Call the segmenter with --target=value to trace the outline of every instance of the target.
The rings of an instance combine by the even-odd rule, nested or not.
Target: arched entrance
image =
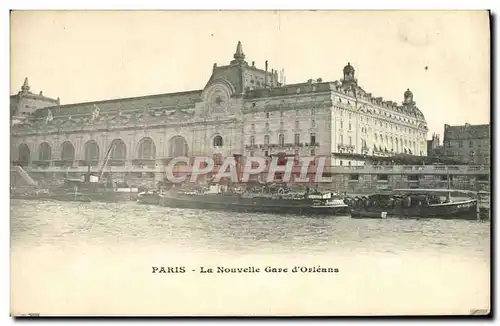
[[[185,138],[181,136],[173,136],[169,141],[169,149],[168,154],[169,152],[169,157],[175,158],[176,157],[184,156],[188,156],[188,153],[189,149],[188,144]]]
[[[112,147],[110,155],[110,160],[109,164],[117,166],[120,165],[124,165],[126,160],[126,146],[123,140],[121,139],[117,139],[113,140],[110,146]]]
[[[155,158],[155,154],[156,154],[154,141],[149,137],[144,137],[139,141],[138,152],[138,158],[142,160],[154,160]]]
[[[61,160],[68,164],[73,162],[75,157],[75,150],[73,144],[69,141],[65,141],[61,146]]]
[[[39,154],[39,161],[50,161],[51,159],[51,146],[46,142],[44,142],[39,145],[39,150],[38,148]]]
[[[99,158],[99,147],[96,141],[92,140],[90,140],[85,143],[84,148],[84,155],[85,165],[89,165],[94,166],[98,164]]]
[[[31,154],[28,145],[23,143],[23,144],[20,145],[18,151],[18,160],[17,164],[23,167],[27,166],[30,164],[31,160]]]

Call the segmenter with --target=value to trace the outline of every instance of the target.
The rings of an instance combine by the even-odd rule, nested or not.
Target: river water
[[[83,203],[11,200],[11,308],[13,313],[39,313],[47,315],[276,315],[468,314],[471,309],[488,309],[490,294],[490,222],[439,220],[363,220],[346,217],[314,218],[295,216],[235,213],[180,209],[139,205],[133,202],[115,203]],[[261,268],[261,273],[213,274],[199,273],[201,267],[207,268]],[[307,267],[338,268],[339,273],[291,273],[292,267]],[[165,274],[152,273],[153,267],[184,267],[187,273]],[[273,273],[265,271],[265,267],[275,268]],[[277,272],[280,267],[288,272]]]

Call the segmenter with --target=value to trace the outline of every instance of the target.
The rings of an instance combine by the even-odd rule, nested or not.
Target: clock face
[[[208,92],[207,100],[209,108],[212,113],[225,113],[227,108],[229,104],[230,99],[229,90],[225,87],[221,85],[214,85]]]

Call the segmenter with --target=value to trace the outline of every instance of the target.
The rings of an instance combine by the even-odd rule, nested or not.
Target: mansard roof
[[[50,110],[54,118],[68,116],[70,115],[74,117],[81,115],[87,115],[92,113],[96,105],[100,110],[101,114],[143,110],[146,109],[170,109],[188,107],[193,107],[195,103],[201,101],[201,90],[194,90],[194,91],[160,94],[136,97],[114,99],[108,100],[77,103],[48,107],[37,110],[34,114],[34,118],[45,118]]]

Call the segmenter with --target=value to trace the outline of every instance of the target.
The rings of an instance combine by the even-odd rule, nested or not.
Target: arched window
[[[218,135],[214,137],[213,142],[213,146],[216,147],[222,147],[223,145],[223,140],[221,136],[219,135]]]
[[[279,134],[279,144],[280,146],[284,146],[284,141],[285,143],[284,139],[284,135],[283,134]]]
[[[139,142],[138,151],[138,157],[139,159],[148,160],[154,160],[155,158],[155,145],[152,139],[148,137],[144,137],[146,138],[142,138]]]
[[[187,142],[185,138],[181,136],[176,136],[172,138],[171,138],[169,142],[169,156],[173,158],[178,157],[184,156],[188,156],[188,146]]]
[[[265,135],[264,138],[264,143],[265,145],[269,145],[269,135]]]
[[[51,159],[51,146],[46,142],[44,142],[39,145],[39,161],[50,161]]]
[[[296,133],[298,134],[295,134],[295,140],[294,138],[295,144],[295,145],[299,145],[300,141],[300,134]]]
[[[111,144],[112,147],[110,155],[110,159],[113,160],[125,160],[126,158],[126,146],[123,140],[119,139],[114,139]]]
[[[28,145],[23,143],[23,144],[20,145],[18,151],[18,160],[20,165],[22,166],[26,166],[30,164],[31,160],[31,154]]]
[[[63,143],[61,147],[61,160],[63,161],[70,162],[74,161],[75,154],[75,150],[74,147],[71,142],[67,141]]]
[[[95,162],[99,160],[99,147],[95,140],[90,140],[84,144],[86,145],[84,146],[85,150],[84,158],[86,162]]]
[[[255,145],[255,138],[256,137],[252,136],[250,138],[250,143],[252,146]]]

